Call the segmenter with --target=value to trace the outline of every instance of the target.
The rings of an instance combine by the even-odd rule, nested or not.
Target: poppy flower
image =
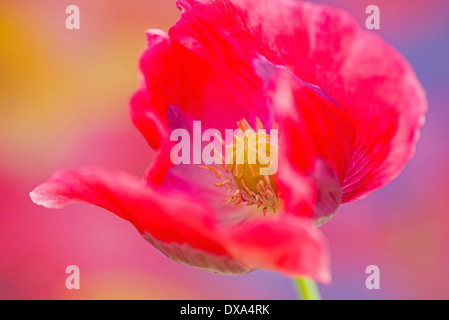
[[[360,29],[354,19],[344,11],[301,1],[266,0],[180,0],[176,3],[182,12],[179,20],[168,32],[150,29],[147,33],[147,47],[140,58],[141,88],[132,96],[130,112],[132,121],[157,154],[143,178],[96,168],[88,168],[75,171],[60,170],[31,193],[33,202],[51,208],[59,208],[73,202],[85,202],[104,208],[133,224],[146,240],[173,260],[217,273],[240,274],[259,268],[276,271],[289,276],[307,276],[323,282],[331,280],[326,243],[317,227],[333,215],[340,204],[360,199],[394,179],[412,156],[427,106],[424,92],[411,68],[401,55],[375,34]],[[233,157],[243,157],[243,163],[234,164],[224,157],[214,164],[200,162],[174,164],[172,133],[179,128],[195,136],[194,121],[201,121],[202,129],[214,129],[221,133],[228,129],[240,129],[244,133],[236,136],[224,148],[230,149]],[[258,162],[251,164],[245,160],[257,132],[263,128],[267,129],[262,140],[277,157],[277,171],[263,176],[256,172],[267,167]],[[191,148],[192,157],[217,150],[202,141]],[[272,144],[271,128],[279,131],[278,145]]]

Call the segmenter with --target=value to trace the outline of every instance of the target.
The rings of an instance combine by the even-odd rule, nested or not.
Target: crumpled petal
[[[98,168],[87,168],[77,171],[70,171],[62,170],[58,171],[45,183],[37,187],[30,195],[35,203],[50,208],[61,208],[68,204],[79,202],[89,203],[103,208],[132,223],[147,240],[150,234],[154,244],[159,250],[165,247],[161,244],[170,244],[164,253],[170,254],[170,246],[183,245],[187,250],[194,248],[196,252],[201,252],[202,256],[200,260],[193,259],[189,252],[185,252],[185,263],[189,262],[193,266],[201,267],[204,259],[216,260],[221,258],[224,265],[215,265],[216,272],[227,273],[244,273],[252,270],[235,262],[214,234],[213,214],[197,200],[189,199],[185,194],[157,192],[148,187],[138,179],[125,173],[113,172]],[[208,267],[213,270],[213,265]]]

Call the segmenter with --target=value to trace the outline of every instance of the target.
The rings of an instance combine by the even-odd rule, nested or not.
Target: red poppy
[[[30,194],[34,202],[55,209],[76,201],[87,202],[104,208],[131,222],[146,239],[171,259],[213,272],[237,274],[260,268],[276,271],[291,276],[307,276],[323,282],[330,281],[328,257],[323,237],[315,226],[328,220],[340,204],[361,198],[395,178],[412,155],[427,106],[424,92],[407,62],[392,48],[374,34],[360,29],[352,17],[340,10],[299,1],[265,0],[180,0],[181,18],[170,30],[168,35],[158,30],[148,30],[147,35],[148,46],[141,57],[142,85],[131,100],[131,119],[158,154],[143,179],[95,168],[58,172]],[[174,165],[170,158],[171,147],[170,132],[181,127],[192,132],[192,121],[201,121],[203,128],[228,129],[279,128],[279,160],[277,173],[269,176],[255,176],[251,167]]]

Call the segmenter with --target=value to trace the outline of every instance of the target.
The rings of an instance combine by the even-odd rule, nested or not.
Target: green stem
[[[321,300],[321,296],[318,287],[314,281],[308,278],[295,278],[297,279],[293,279],[298,296],[304,300]]]

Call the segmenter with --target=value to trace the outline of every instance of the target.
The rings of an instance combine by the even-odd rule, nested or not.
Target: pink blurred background
[[[0,190],[0,299],[295,299],[296,295],[289,279],[277,274],[261,271],[237,277],[215,275],[173,262],[145,242],[132,226],[104,210],[84,205],[73,205],[58,211],[41,208],[31,202],[27,194],[58,168],[77,168],[94,165],[141,175],[154,155],[128,118],[128,99],[137,86],[137,59],[145,44],[144,31],[149,28],[168,29],[180,16],[174,1],[146,0],[109,1],[7,0],[0,3]],[[442,0],[418,1],[394,0],[359,1],[314,1],[331,4],[350,11],[363,27],[366,18],[365,7],[375,3],[381,8],[381,30],[376,31],[401,52],[412,64],[428,94],[430,109],[415,156],[397,180],[363,200],[342,206],[333,219],[322,228],[330,243],[332,260],[333,282],[328,286],[320,286],[324,299],[449,299],[449,168],[448,164],[449,110],[447,104],[449,100],[449,2]],[[381,290],[370,291],[365,288],[366,266],[379,265],[381,272]],[[81,30],[65,29],[65,8],[73,3],[81,10]],[[81,290],[67,290],[65,268],[73,264],[79,266],[81,273]]]

